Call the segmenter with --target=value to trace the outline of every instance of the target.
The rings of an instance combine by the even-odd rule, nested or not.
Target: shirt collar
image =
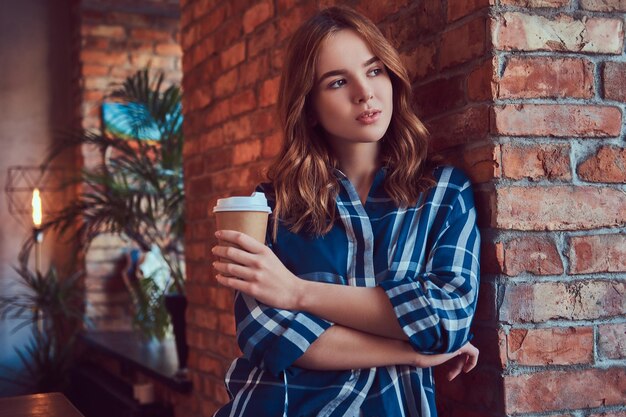
[[[338,180],[344,179],[348,179],[348,178],[342,171],[337,168],[332,168],[332,172]],[[381,175],[386,175],[388,171],[388,167],[384,166],[383,166],[376,172],[375,177],[376,178],[380,176]]]

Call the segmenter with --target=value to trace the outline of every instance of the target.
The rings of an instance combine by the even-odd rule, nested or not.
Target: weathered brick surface
[[[561,282],[544,282],[526,283],[507,285],[504,291],[504,296],[500,311],[500,320],[513,323],[537,323],[552,320],[591,320],[602,318],[615,317],[626,313],[626,284],[622,281],[586,280],[585,281]]]
[[[479,64],[469,75],[467,79],[467,96],[470,101],[478,101],[491,100],[497,96],[497,86],[496,77],[497,59],[493,58],[494,59],[488,59]]]
[[[266,80],[262,84],[260,88],[259,95],[259,105],[262,107],[271,106],[276,104],[278,97],[278,88],[280,81],[280,77],[276,75],[276,77]]]
[[[615,411],[613,412],[609,412],[595,413],[589,414],[589,417],[626,417],[626,411]]]
[[[160,43],[155,46],[155,53],[158,55],[169,56],[182,57],[182,51],[180,45],[176,44],[164,43]]]
[[[214,357],[207,355],[201,355],[198,361],[198,370],[205,372],[216,377],[223,375],[224,370],[222,364],[220,360]]]
[[[477,11],[478,10],[483,9],[491,5],[495,4],[495,0],[469,0],[465,1],[454,1],[448,2],[447,7],[447,17],[448,21],[453,21],[469,15]]]
[[[263,158],[271,158],[275,157],[279,154],[280,150],[283,140],[282,133],[276,132],[268,135],[263,138],[263,145],[262,154]]]
[[[593,362],[593,329],[589,327],[564,327],[562,328],[536,329],[511,329],[507,337],[507,356],[509,361],[513,361],[519,365],[535,366],[546,365],[566,365],[588,363]]]
[[[284,14],[283,14],[278,22],[278,40],[282,41],[286,39],[305,21],[307,17],[313,14],[315,10],[315,5],[311,2],[302,2],[303,4],[291,8]]]
[[[274,23],[269,23],[259,30],[259,33],[248,40],[248,48],[247,46],[248,54],[252,57],[258,55],[258,54],[274,47],[277,33],[276,26]]]
[[[626,234],[604,234],[602,235],[578,236],[570,238],[570,250],[569,254],[570,262],[570,274],[596,273],[599,272],[626,272]],[[622,210],[626,207],[622,205]]]
[[[257,160],[261,155],[262,144],[260,139],[255,139],[255,140],[238,143],[235,147],[233,151],[233,159],[232,161],[233,165],[241,165],[253,161]]]
[[[626,358],[626,323],[617,323],[613,324],[602,324],[598,326],[598,355],[604,359],[622,359]]]
[[[220,60],[222,68],[226,69],[234,66],[240,63],[245,60],[246,53],[245,42],[238,42],[220,54]]]
[[[478,184],[501,176],[500,149],[498,145],[489,144],[487,145],[469,148],[463,155],[463,159],[461,163],[461,167],[467,175],[469,175],[473,184]]]
[[[483,240],[481,243],[481,273],[488,274],[499,274],[503,272],[504,268],[504,244],[499,241],[494,242],[489,240]]]
[[[608,188],[565,186],[552,186],[550,187],[513,187],[497,189],[496,194],[498,216],[496,222],[497,226],[505,229],[526,230],[583,230],[604,227],[616,227],[626,225],[626,211],[622,209],[626,203],[626,196],[620,189]]]
[[[265,0],[247,9],[243,17],[243,25],[244,33],[250,33],[257,27],[272,17],[274,13],[274,8],[273,1]]]
[[[412,2],[413,6],[407,9],[405,13],[401,13],[397,15],[397,19],[391,24],[387,24],[382,27],[383,32],[390,40],[395,47],[401,50],[407,49],[406,45],[422,39],[429,40],[429,36],[440,34],[446,27],[446,17],[442,2],[437,0],[424,0],[418,3]],[[429,45],[433,43],[430,39]]]
[[[455,65],[471,61],[473,59],[484,55],[486,50],[486,19],[482,16],[472,20],[464,25],[443,33],[440,54],[440,68],[444,69]]]
[[[500,4],[514,6],[518,7],[539,8],[550,8],[563,7],[569,5],[571,0],[500,0]]]
[[[503,176],[509,178],[518,180],[524,178],[528,178],[532,180],[548,179],[553,180],[567,180],[571,179],[570,166],[570,159],[569,155],[570,149],[568,145],[544,145],[518,146],[507,144],[502,145],[502,160]]]
[[[487,106],[476,106],[465,108],[452,114],[437,118],[433,120],[429,120],[426,124],[432,134],[431,145],[433,149],[439,150],[476,140],[484,138],[487,134],[489,130],[489,110]]]
[[[518,105],[507,105],[495,107],[492,125],[492,133],[515,136],[590,137],[608,137],[617,136],[621,133],[622,114],[619,108],[610,106],[575,105],[539,104],[522,104]]]
[[[124,26],[116,25],[92,24],[86,24],[81,27],[81,35],[85,37],[93,36],[94,37],[101,37],[111,39],[119,39],[123,38],[127,34],[126,30]]]
[[[237,94],[228,100],[229,106],[229,110],[226,117],[231,116],[235,116],[253,109],[257,106],[255,92],[250,90],[246,90],[242,92]]]
[[[256,58],[247,61],[240,66],[240,79],[239,86],[244,87],[249,86],[258,82],[259,80],[267,78],[271,73],[271,67],[269,57],[267,54],[259,54]]]
[[[441,78],[419,87],[415,89],[414,100],[419,110],[420,116],[427,118],[434,115],[454,110],[465,104],[465,76],[457,76],[449,78]]]
[[[558,15],[553,18],[514,12],[500,14],[498,21],[493,26],[493,37],[496,48],[502,50],[540,51],[563,51],[618,54],[622,53],[624,35],[623,28],[623,20],[614,18],[591,18],[577,19],[565,14]]]
[[[557,275],[563,273],[563,265],[555,243],[551,238],[543,237],[527,237],[512,239],[504,244],[504,274],[511,276],[515,276],[521,273],[526,272],[537,275]]]
[[[626,102],[626,63],[618,62],[605,62],[603,69],[603,88],[604,86],[603,94],[604,98],[611,100],[615,100],[623,102]]]
[[[580,0],[580,7],[585,10],[605,12],[613,12],[617,11],[626,12],[626,0]]]
[[[355,6],[356,9],[367,16],[375,22],[379,22],[386,17],[394,14],[401,10],[409,4],[409,0],[402,0],[382,2],[375,0],[360,0]],[[331,1],[328,3],[336,4],[341,2]]]
[[[437,49],[436,45],[430,43],[417,45],[415,48],[408,52],[402,52],[400,56],[409,73],[409,75],[412,80],[416,80],[434,72],[436,65],[435,61]]]
[[[612,146],[604,146],[599,149],[597,153],[589,157],[578,166],[577,171],[579,178],[585,181],[594,182],[617,183],[626,183],[626,149]]]
[[[105,62],[111,65],[125,65],[128,61],[128,52],[124,51],[117,52],[101,51],[91,51],[87,50],[81,52],[81,60],[86,63],[99,64]]]
[[[590,369],[571,371],[549,371],[513,376],[505,376],[504,380],[505,388],[505,412],[510,413],[540,412],[567,409],[591,408],[621,404],[626,386],[626,373],[623,368],[616,367],[608,369]],[[591,387],[602,387],[602,389],[591,389]]]
[[[498,98],[541,98],[558,97],[591,98],[594,94],[594,68],[592,62],[584,59],[566,58],[553,58],[533,57],[529,58],[511,57],[506,63],[504,73],[499,82]]]

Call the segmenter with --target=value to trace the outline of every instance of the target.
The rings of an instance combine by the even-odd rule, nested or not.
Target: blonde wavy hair
[[[327,234],[332,228],[337,216],[335,202],[339,189],[339,183],[332,171],[337,167],[337,161],[324,139],[324,132],[321,126],[311,124],[312,106],[312,90],[314,86],[316,61],[323,41],[330,35],[345,29],[350,29],[358,33],[385,66],[391,79],[393,91],[393,112],[389,128],[381,140],[380,153],[382,165],[388,168],[384,184],[385,190],[398,207],[414,205],[422,192],[435,185],[428,153],[428,131],[415,114],[411,104],[411,87],[408,74],[395,49],[372,22],[352,9],[344,6],[337,6],[322,10],[303,24],[292,36],[286,53],[279,91],[278,110],[284,136],[282,148],[266,175],[273,184],[272,197],[275,201],[272,238],[276,240],[279,221],[285,223],[294,234],[303,231],[320,236]]]

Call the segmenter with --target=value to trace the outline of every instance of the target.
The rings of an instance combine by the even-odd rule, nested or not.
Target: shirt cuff
[[[332,326],[333,323],[305,313],[298,313],[298,318],[292,322],[287,330],[270,346],[268,350],[271,354],[266,355],[264,362],[266,367],[273,375],[277,376],[301,357],[311,344],[317,340],[325,330]]]
[[[438,353],[437,346],[440,342],[441,335],[438,334],[439,330],[439,319],[429,302],[420,283],[410,279],[384,281],[378,284],[383,289],[390,300],[399,324],[405,334],[406,334],[413,349],[421,353]]]

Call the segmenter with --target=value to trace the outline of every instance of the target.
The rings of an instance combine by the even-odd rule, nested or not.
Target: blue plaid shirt
[[[345,285],[383,288],[390,299],[401,327],[416,351],[426,353],[442,353],[457,350],[470,339],[470,327],[475,309],[478,289],[480,236],[476,224],[476,214],[470,182],[461,171],[450,167],[442,167],[435,170],[437,185],[422,195],[415,207],[398,208],[385,192],[383,185],[386,167],[377,173],[365,205],[346,176],[339,170],[334,171],[341,185],[336,202],[340,217],[327,235],[318,238],[304,233],[294,234],[280,224],[276,243],[268,244],[288,269],[302,279]],[[235,303],[238,342],[244,356],[234,360],[227,373],[225,382],[231,401],[216,413],[217,417],[230,416],[271,417],[352,416],[377,417],[393,416],[436,417],[432,368],[393,366],[343,371],[314,371],[297,367],[293,364],[332,323],[308,313],[271,308],[242,293],[237,293]],[[268,192],[270,184],[262,184],[256,190]]]

